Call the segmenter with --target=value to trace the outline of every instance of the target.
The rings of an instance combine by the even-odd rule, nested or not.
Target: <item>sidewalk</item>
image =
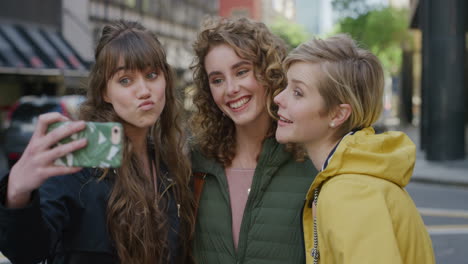
[[[409,125],[404,127],[399,127],[395,129],[405,132],[413,141],[417,145],[416,162],[411,181],[418,182],[422,182],[451,185],[464,186],[468,187],[468,156],[467,154],[464,160],[448,161],[428,161],[424,158],[426,154],[419,149],[419,137],[420,133],[419,128]],[[468,134],[466,138],[468,139]]]

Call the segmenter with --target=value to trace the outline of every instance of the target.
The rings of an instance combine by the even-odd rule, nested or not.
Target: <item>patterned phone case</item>
[[[122,156],[123,128],[121,124],[110,122],[106,123],[92,122],[86,122],[86,128],[80,132],[76,133],[71,136],[61,140],[58,144],[63,144],[82,138],[87,138],[87,146],[84,148],[68,154],[56,160],[54,164],[64,166],[114,168],[120,167]],[[58,122],[48,126],[48,132],[58,127],[67,123],[68,122]]]

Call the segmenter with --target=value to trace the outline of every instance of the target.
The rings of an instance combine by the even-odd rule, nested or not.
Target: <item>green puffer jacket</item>
[[[283,147],[272,138],[265,141],[254,175],[241,226],[237,253],[233,244],[231,209],[227,182],[223,166],[217,162],[206,158],[196,151],[192,152],[193,171],[207,173],[199,205],[193,249],[195,258],[198,264],[295,264],[305,263],[303,238],[301,226],[301,212],[308,187],[314,179],[317,172],[310,161],[302,162],[296,162],[290,153],[285,151]]]

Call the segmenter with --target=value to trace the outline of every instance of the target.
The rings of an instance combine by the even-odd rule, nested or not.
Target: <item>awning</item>
[[[49,76],[61,75],[70,76],[87,76],[88,73],[89,63],[85,62],[79,55],[66,41],[61,34],[53,30],[31,25],[19,25],[4,23],[0,23],[0,74],[48,75]]]

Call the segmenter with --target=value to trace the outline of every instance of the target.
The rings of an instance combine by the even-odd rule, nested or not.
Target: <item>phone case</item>
[[[87,146],[84,148],[68,154],[56,160],[54,164],[64,166],[114,168],[120,167],[122,156],[123,129],[120,123],[109,122],[105,123],[95,122],[86,122],[86,128],[80,132],[76,133],[71,136],[61,140],[58,144],[63,144],[82,138],[88,138]],[[48,131],[50,131],[69,122],[58,122],[48,126]]]

